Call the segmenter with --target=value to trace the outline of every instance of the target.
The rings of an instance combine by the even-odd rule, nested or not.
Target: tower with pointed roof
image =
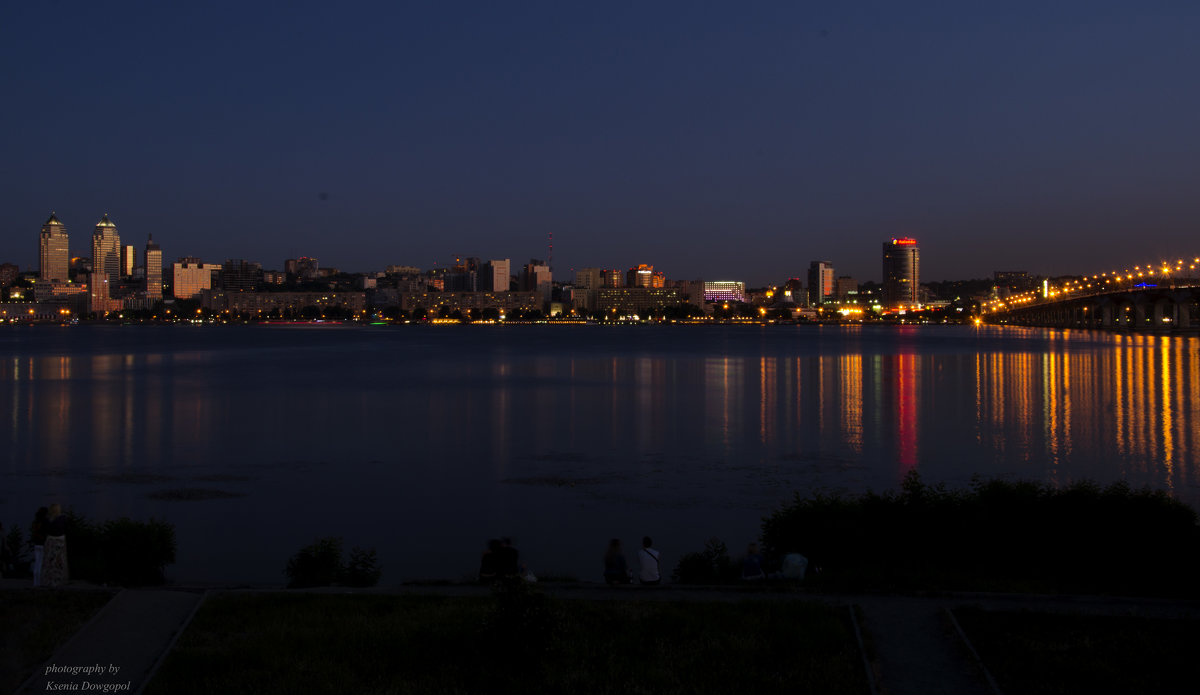
[[[67,282],[69,278],[69,264],[70,260],[68,238],[65,225],[52,213],[50,217],[41,228],[39,248],[39,279],[44,282]]]
[[[120,238],[116,227],[106,213],[95,227],[92,238],[92,254],[93,272],[107,276],[110,286],[114,287],[119,283],[121,267],[120,261],[121,251]]]

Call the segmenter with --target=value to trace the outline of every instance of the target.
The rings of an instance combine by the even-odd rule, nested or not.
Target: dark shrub
[[[319,539],[314,543],[304,547],[288,560],[285,572],[289,580],[288,588],[300,588],[332,585],[341,575],[341,562],[342,542],[340,538],[327,537]]]
[[[714,584],[736,582],[740,574],[738,568],[728,555],[726,545],[718,539],[709,540],[703,552],[685,554],[681,558],[672,574],[673,582],[684,584]]]
[[[1037,482],[975,481],[970,490],[948,491],[942,486],[929,487],[914,473],[907,476],[899,493],[801,497],[764,519],[762,541],[768,562],[776,562],[787,552],[799,552],[823,570],[819,582],[843,590],[872,589],[948,589],[1163,595],[1195,595],[1200,587],[1200,534],[1193,509],[1159,491],[1133,490],[1123,481],[1104,488],[1084,480],[1059,489]]]
[[[289,580],[288,588],[301,588],[333,585],[337,583],[345,586],[364,587],[376,585],[382,574],[375,550],[355,547],[351,550],[349,562],[342,563],[342,539],[337,537],[320,538],[314,543],[303,548],[288,560],[285,572]]]
[[[172,524],[152,519],[145,523],[124,517],[98,525],[72,511],[67,511],[66,543],[70,578],[102,584],[131,585],[149,585],[165,583],[165,566],[175,563],[176,555],[175,531]]]
[[[138,522],[125,517],[112,521],[106,522],[102,529],[102,561],[105,579],[108,583],[127,585],[140,585],[161,584],[165,582],[164,572],[167,565],[174,563],[176,556],[176,545],[174,527],[170,524],[152,519],[148,522]]]
[[[367,587],[376,585],[381,577],[382,571],[378,564],[377,555],[375,549],[364,549],[355,546],[350,552],[348,561],[342,569],[340,583],[347,586],[356,587]]]

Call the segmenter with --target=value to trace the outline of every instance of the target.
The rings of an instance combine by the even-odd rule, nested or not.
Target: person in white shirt
[[[639,578],[642,585],[657,585],[661,583],[660,564],[660,552],[652,548],[652,539],[647,536],[643,538],[643,548],[639,554],[640,570]]]

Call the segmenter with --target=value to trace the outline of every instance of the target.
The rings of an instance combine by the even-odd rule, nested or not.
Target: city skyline
[[[922,274],[929,278],[984,277],[997,268],[1024,268],[1035,274],[1066,274],[1115,265],[1136,238],[1140,258],[1154,261],[1188,245],[1200,216],[1193,130],[1200,94],[1189,88],[1200,9],[1192,3],[1064,2],[978,7],[936,2],[913,7],[876,2],[826,8],[656,4],[652,7],[573,7],[534,2],[511,6],[289,5],[288,10],[215,4],[198,7],[96,7],[81,2],[22,6],[12,11],[0,55],[13,68],[0,77],[14,106],[2,118],[9,139],[0,186],[0,245],[5,259],[30,268],[37,260],[25,231],[53,209],[77,232],[99,212],[111,212],[136,239],[150,233],[181,242],[179,256],[277,258],[315,255],[331,266],[363,270],[378,259],[424,267],[458,256],[541,258],[553,233],[555,271],[649,259],[674,278],[738,277],[755,286],[803,273],[812,259],[828,259],[849,276],[879,280],[875,245],[885,238],[913,236],[926,245]]]

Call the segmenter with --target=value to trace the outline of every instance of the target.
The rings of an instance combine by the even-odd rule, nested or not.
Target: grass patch
[[[68,639],[104,605],[110,600],[113,594],[107,591],[1,590],[0,595],[0,692],[13,692],[44,662],[52,656],[56,648]]]
[[[225,595],[208,599],[146,692],[155,693],[259,692],[264,693],[529,693],[533,692],[612,693],[647,692],[664,693],[794,692],[863,693],[868,690],[847,610],[786,600],[713,603],[554,599],[523,586],[489,598],[287,594]]]
[[[955,609],[954,614],[1002,690],[1009,693],[1043,694],[1097,692],[1131,693],[1196,693],[1195,656],[1200,649],[1200,621],[1192,619],[1170,619],[1123,616],[1091,616],[1028,612],[988,611],[977,608]]]

